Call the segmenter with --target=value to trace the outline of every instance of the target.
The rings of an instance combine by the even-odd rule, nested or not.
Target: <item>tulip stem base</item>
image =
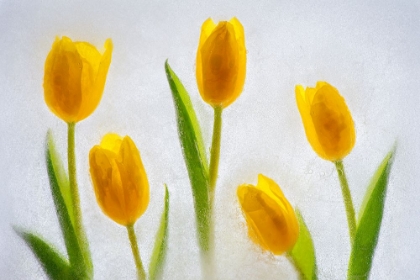
[[[132,251],[135,263],[137,270],[137,276],[138,280],[144,280],[146,279],[146,275],[140,256],[137,240],[134,229],[134,225],[127,225],[128,236],[130,241]]]
[[[68,164],[69,180],[70,192],[73,208],[73,213],[72,213],[74,220],[74,230],[77,236],[79,244],[80,245],[85,263],[88,269],[92,272],[93,266],[91,259],[88,241],[84,229],[82,221],[82,217],[78,187],[77,178],[76,168],[75,145],[75,127],[76,123],[68,123]]]
[[[349,230],[350,238],[352,245],[355,236],[356,230],[356,217],[352,199],[349,187],[347,178],[345,172],[342,160],[339,160],[334,162],[338,175],[340,182],[343,197],[347,216]]]

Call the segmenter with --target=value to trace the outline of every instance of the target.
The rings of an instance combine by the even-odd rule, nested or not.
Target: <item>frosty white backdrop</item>
[[[325,80],[337,87],[346,100],[355,122],[357,137],[355,148],[344,161],[356,209],[360,207],[367,184],[378,164],[397,140],[398,148],[390,179],[381,231],[371,273],[371,279],[416,279],[420,272],[420,222],[419,191],[420,29],[420,7],[418,1],[240,1],[41,1],[0,1],[0,142],[0,279],[46,279],[45,275],[32,253],[11,229],[14,224],[36,231],[65,252],[49,188],[44,156],[46,130],[51,128],[64,159],[66,152],[66,125],[49,111],[44,101],[42,84],[45,59],[56,36],[66,35],[74,40],[88,41],[101,49],[106,38],[113,38],[114,52],[102,100],[96,111],[87,119],[78,124],[76,135],[77,167],[82,209],[95,267],[95,279],[134,279],[135,268],[125,230],[104,216],[96,202],[88,170],[88,151],[109,131],[131,136],[139,148],[150,183],[151,200],[148,209],[135,226],[144,263],[148,265],[163,204],[164,183],[168,184],[171,199],[168,254],[163,279],[199,279],[201,274],[191,191],[177,133],[174,106],[164,70],[166,58],[188,90],[202,126],[206,147],[210,145],[213,117],[211,108],[199,96],[195,78],[195,56],[202,22],[211,16],[215,21],[237,17],[245,28],[247,55],[247,72],[244,90],[238,100],[224,111],[220,170],[215,200],[216,238],[216,279],[296,279],[296,273],[284,256],[275,257],[263,252],[249,240],[245,223],[236,198],[236,187],[243,183],[256,183],[258,174],[263,173],[278,182],[291,203],[300,208],[314,239],[320,279],[345,279],[350,250],[346,217],[338,180],[332,163],[319,159],[308,144],[295,100],[294,85],[314,86],[317,80]]]

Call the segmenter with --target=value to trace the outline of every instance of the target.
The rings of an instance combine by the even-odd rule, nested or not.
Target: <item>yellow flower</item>
[[[243,27],[239,20],[234,17],[229,22],[225,21],[221,21],[216,25],[210,17],[203,24],[201,30],[201,34],[197,52],[196,69],[196,75],[199,91],[204,101],[213,106],[220,106],[224,108],[231,104],[240,94],[242,91],[245,79],[246,65],[245,35]]]
[[[86,118],[95,110],[101,99],[111,58],[113,46],[109,38],[105,43],[105,52],[101,55],[97,49],[89,43],[85,42],[72,42],[70,38],[63,36],[62,39],[56,38],[51,50],[47,57],[45,64],[44,87],[44,97],[47,104],[51,111],[57,116],[68,123],[77,122]]]
[[[292,207],[277,184],[271,179],[261,174],[258,177],[258,182],[257,186],[246,184],[239,186],[237,190],[238,198],[248,226],[249,235],[253,241],[262,247],[263,249],[271,251],[274,255],[279,255],[291,249],[297,241],[299,233],[299,227],[296,215]]]
[[[104,213],[113,220],[118,223],[125,226],[134,224],[137,219],[145,212],[149,202],[149,187],[147,178],[140,156],[139,152],[131,138],[128,135],[123,138],[116,134],[111,133],[104,136],[100,144],[93,147],[90,151],[89,157],[90,165],[90,172],[93,183],[97,201]]]
[[[342,159],[350,153],[355,143],[355,129],[353,120],[348,108],[343,97],[339,93],[337,89],[325,82],[320,82],[316,83],[316,88],[307,87],[306,91],[301,85],[297,85],[295,90],[298,108],[303,122],[307,138],[312,147],[318,155],[324,159],[331,161],[337,161]]]

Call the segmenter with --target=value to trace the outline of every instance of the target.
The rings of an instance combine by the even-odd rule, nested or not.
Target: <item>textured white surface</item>
[[[95,266],[95,279],[135,279],[135,270],[125,230],[103,215],[96,203],[88,171],[88,151],[109,131],[130,135],[140,149],[151,187],[150,207],[135,225],[144,264],[148,265],[163,203],[163,182],[168,184],[171,197],[169,247],[164,275],[165,279],[198,279],[201,275],[190,186],[177,135],[174,107],[163,67],[166,58],[189,91],[203,129],[206,146],[210,144],[212,125],[212,109],[199,97],[195,79],[195,54],[202,22],[209,17],[222,21],[236,15],[245,28],[248,55],[246,84],[242,96],[224,111],[220,172],[216,194],[216,279],[296,279],[295,273],[286,259],[263,253],[249,240],[236,198],[236,187],[243,182],[256,183],[258,172],[277,180],[292,204],[301,209],[314,238],[320,279],[344,279],[350,250],[345,212],[334,165],[317,157],[306,140],[294,96],[294,85],[299,84],[314,86],[317,80],[326,80],[339,89],[346,100],[356,122],[357,142],[353,151],[344,161],[356,208],[360,206],[366,186],[374,170],[396,140],[399,147],[391,175],[382,227],[370,279],[417,279],[420,272],[420,246],[419,167],[420,9],[417,0],[396,1],[250,1],[239,3],[228,1],[40,1],[4,1],[0,3],[0,142],[1,163],[0,168],[0,279],[45,279],[44,273],[29,249],[11,230],[11,225],[18,225],[39,232],[64,252],[64,248],[48,185],[44,156],[45,133],[49,127],[53,130],[60,153],[66,158],[66,125],[52,114],[44,103],[42,86],[44,61],[56,36],[66,35],[75,40],[89,41],[101,49],[106,38],[113,38],[114,51],[103,99],[94,114],[77,125],[77,166],[83,215]]]

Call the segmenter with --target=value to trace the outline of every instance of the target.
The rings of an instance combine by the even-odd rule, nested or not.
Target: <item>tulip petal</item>
[[[201,48],[202,72],[203,92],[200,92],[204,100],[208,103],[214,106],[219,106],[226,107],[225,104],[230,102],[236,98],[235,94],[235,90],[238,72],[238,44],[236,40],[233,25],[227,22],[220,22]]]
[[[326,155],[326,159],[333,161],[339,160],[345,157],[352,149],[355,143],[355,133],[353,120],[344,99],[335,88],[328,84],[325,84],[317,90],[317,92],[312,101],[310,112],[319,143],[321,144]]]
[[[108,133],[103,137],[101,141],[100,146],[103,149],[108,150],[112,152],[116,155],[119,153],[123,138],[117,134],[113,133]]]
[[[298,108],[301,116],[305,131],[307,139],[316,153],[322,158],[326,158],[326,155],[321,145],[318,140],[317,133],[314,126],[310,112],[311,108],[311,102],[316,91],[314,88],[308,88],[305,90],[301,85],[297,85],[295,89],[295,94]]]
[[[102,97],[106,81],[108,71],[111,61],[113,47],[111,39],[107,39],[105,43],[105,51],[103,55],[100,54],[95,47],[88,43],[79,43],[76,45],[84,61],[83,66],[83,71],[82,76],[85,80],[82,80],[83,96],[83,102],[78,116],[78,120],[82,120],[89,116],[97,107]]]
[[[216,25],[211,18],[208,18],[203,24],[201,30],[199,42],[199,45],[196,58],[196,72],[197,84],[200,92],[202,92],[203,88],[202,66],[202,61],[201,54],[200,50],[211,33],[216,26]]]
[[[238,188],[237,193],[240,204],[246,218],[251,238],[264,249],[270,250],[274,254],[281,254],[290,249],[296,242],[299,232],[298,226],[295,214],[293,210],[289,211],[288,206],[283,204],[285,202],[289,204],[285,199],[279,203],[259,188],[254,187],[251,185],[243,185]]]
[[[46,103],[52,112],[62,119],[67,122],[74,122],[79,111],[82,100],[81,83],[81,69],[82,61],[73,42],[68,37],[63,37],[61,40],[56,39],[50,52],[47,57],[45,64],[44,87],[44,96]]]
[[[129,136],[125,136],[122,142],[119,154],[123,164],[124,172],[121,172],[122,176],[122,180],[124,183],[124,196],[126,204],[127,214],[130,218],[133,224],[147,209],[149,202],[149,185],[146,173],[142,163],[139,151]]]

